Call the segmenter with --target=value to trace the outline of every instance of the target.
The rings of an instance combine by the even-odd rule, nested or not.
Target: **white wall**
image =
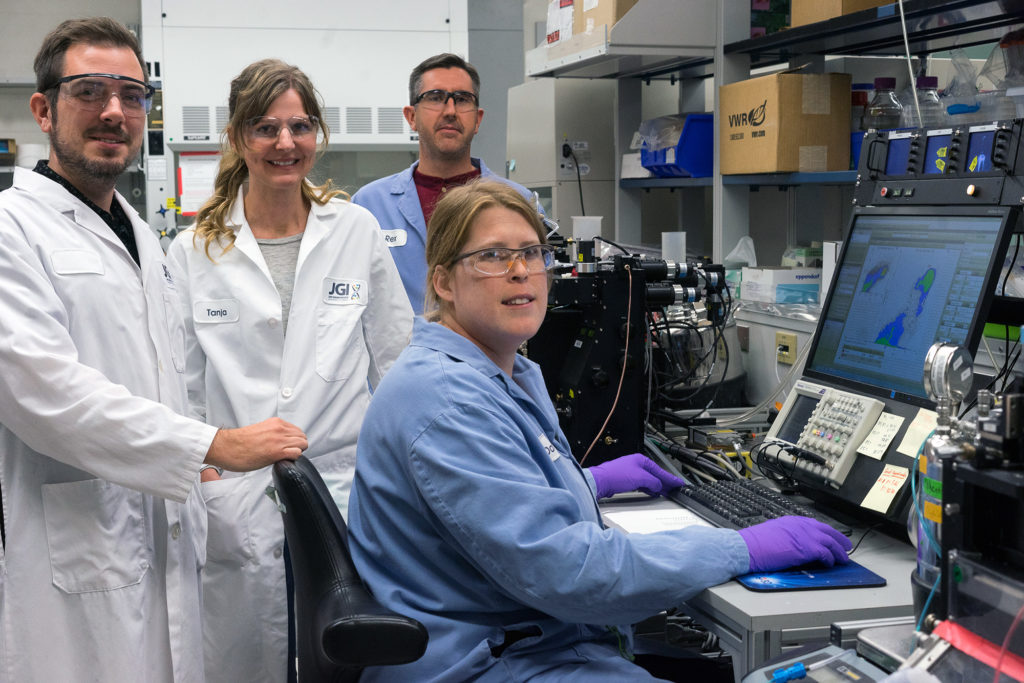
[[[92,16],[111,16],[133,27],[139,26],[139,0],[48,0],[44,2],[17,2],[5,0],[0,19],[0,138],[14,138],[20,143],[46,143],[46,138],[39,130],[28,108],[28,99],[35,90],[32,63],[44,36],[64,19]]]

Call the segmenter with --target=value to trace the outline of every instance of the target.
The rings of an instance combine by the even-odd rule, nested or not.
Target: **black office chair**
[[[294,614],[299,683],[344,683],[357,681],[363,667],[409,663],[421,657],[427,647],[428,633],[420,622],[387,610],[375,600],[358,576],[347,547],[347,528],[319,473],[307,458],[301,457],[294,461],[280,461],[273,466],[273,477],[280,503],[294,582]]]

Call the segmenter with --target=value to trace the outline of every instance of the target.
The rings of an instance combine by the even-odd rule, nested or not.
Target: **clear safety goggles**
[[[251,119],[247,122],[246,131],[250,138],[261,140],[275,140],[279,137],[281,130],[286,128],[293,139],[302,139],[311,135],[315,135],[318,129],[318,119],[314,116],[294,116],[285,120],[275,117],[262,116]]]
[[[537,244],[517,249],[503,248],[487,248],[461,254],[452,261],[453,265],[459,261],[463,261],[480,273],[489,276],[502,276],[509,272],[516,260],[521,260],[530,275],[544,272],[552,268],[555,262],[554,255],[555,250],[553,246]]]
[[[57,80],[53,87],[59,88],[60,95],[82,110],[98,112],[104,110],[113,96],[117,96],[122,110],[126,117],[138,117],[145,116],[151,108],[155,88],[145,82],[123,75],[103,73],[87,73],[66,76]]]

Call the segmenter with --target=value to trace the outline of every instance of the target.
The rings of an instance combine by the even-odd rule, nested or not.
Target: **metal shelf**
[[[649,178],[624,178],[620,180],[619,188],[626,189],[678,188],[709,187],[712,185],[712,177],[651,177]]]
[[[576,35],[552,46],[542,46],[526,52],[526,73],[533,77],[622,78],[632,77],[651,78],[704,77],[709,75],[714,56],[716,11],[714,0],[641,0],[609,29]]]
[[[749,54],[751,68],[781,63],[799,55],[902,55],[904,51],[899,9],[894,3],[876,8],[840,16],[829,20],[785,30],[771,35],[734,42],[724,46],[725,54]],[[1016,26],[1024,23],[1024,0],[907,0],[904,5],[911,54],[922,54],[997,41]]]
[[[857,179],[857,170],[844,171],[808,173],[777,173],[730,175],[722,176],[723,184],[728,185],[763,186],[785,186],[810,184],[827,185],[846,185],[855,183]],[[620,182],[620,188],[625,189],[683,188],[711,186],[713,181],[711,177],[692,178],[688,177],[623,178]]]
[[[729,185],[766,186],[784,186],[810,184],[829,185],[843,185],[855,183],[858,175],[856,170],[849,171],[778,173],[727,175],[722,176],[723,184]]]
[[[526,53],[526,71],[529,76],[596,78],[673,78],[706,77],[712,74],[716,15],[714,3],[709,0],[641,0],[614,25],[589,34],[577,35],[556,45],[539,47]],[[902,55],[904,50],[898,7],[891,4],[725,45],[724,54],[749,54],[751,68],[780,64],[800,55]],[[995,42],[1009,31],[1024,24],[1024,0],[907,0],[904,5],[911,54],[920,54]]]

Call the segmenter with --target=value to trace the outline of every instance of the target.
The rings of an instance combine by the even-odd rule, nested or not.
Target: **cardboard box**
[[[788,172],[816,172],[848,170],[850,155],[851,78],[849,74],[818,74],[779,73],[721,86],[719,96],[720,118],[720,164],[722,174]]]
[[[634,6],[638,0],[577,0],[574,10],[572,31],[574,35],[603,31],[605,25],[610,27],[620,20],[626,12]]]
[[[781,259],[780,264],[786,267],[823,267],[823,248],[820,246],[793,246],[786,249]]]
[[[891,4],[893,0],[791,0],[791,17],[790,26],[794,27],[826,20],[842,15]]]
[[[819,299],[822,268],[747,267],[742,268],[742,300],[778,303],[817,303]]]
[[[546,27],[546,41],[549,46],[568,40],[573,35],[574,5],[573,0],[549,0],[548,5]]]

